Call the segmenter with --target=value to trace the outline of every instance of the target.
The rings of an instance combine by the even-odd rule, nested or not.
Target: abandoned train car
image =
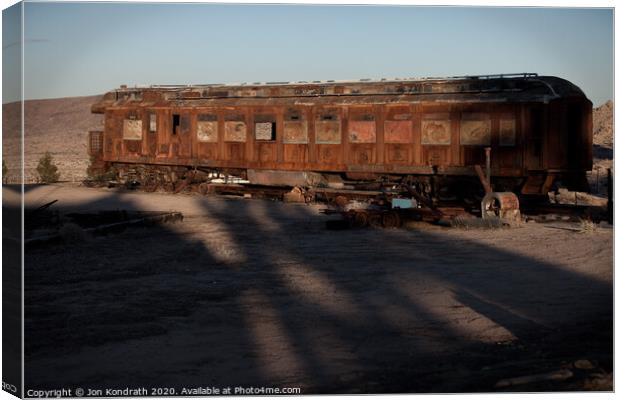
[[[104,169],[113,166],[124,174],[138,166],[149,173],[134,179],[149,180],[151,185],[182,178],[184,170],[223,171],[261,183],[288,183],[298,186],[301,175],[309,186],[318,182],[308,177],[335,175],[351,180],[409,179],[413,182],[425,182],[431,177],[479,187],[474,166],[486,164],[485,148],[490,148],[490,172],[494,190],[513,191],[520,195],[545,194],[555,183],[577,190],[587,190],[586,172],[592,168],[592,104],[577,86],[561,78],[532,74],[341,82],[258,83],[254,84],[130,87],[123,86],[107,93],[92,108],[92,112],[106,115],[103,131],[90,131],[89,150],[96,166]]]

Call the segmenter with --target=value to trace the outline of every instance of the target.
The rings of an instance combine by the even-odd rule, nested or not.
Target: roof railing
[[[366,78],[355,80],[327,80],[321,81],[317,80],[311,81],[296,81],[254,82],[250,84],[246,82],[240,83],[230,83],[226,84],[220,83],[198,84],[187,84],[183,85],[165,84],[150,85],[149,87],[155,89],[174,89],[193,88],[223,86],[244,86],[248,85],[257,86],[280,85],[311,84],[335,84],[358,83],[375,83],[398,82],[425,81],[467,80],[478,79],[482,80],[495,79],[500,79],[521,78],[525,79],[539,77],[538,73],[529,73],[525,72],[523,73],[489,74],[485,75],[472,75],[441,77],[422,77],[400,78],[386,78],[372,79]]]

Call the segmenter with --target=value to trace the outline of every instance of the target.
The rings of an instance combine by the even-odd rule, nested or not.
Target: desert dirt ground
[[[130,192],[62,184],[27,187],[26,206],[36,206],[58,199],[54,207],[61,210],[126,210],[179,211],[185,215],[183,222],[152,227],[134,227],[113,235],[85,238],[82,242],[27,249],[25,270],[26,388],[81,387],[85,388],[174,387],[178,394],[181,388],[241,386],[300,387],[303,393],[355,393],[496,391],[495,384],[501,379],[568,369],[574,374],[569,380],[512,386],[502,390],[532,390],[611,389],[612,349],[612,319],[613,229],[604,226],[585,234],[569,223],[529,223],[506,229],[455,229],[420,223],[405,229],[325,230],[325,221],[331,217],[319,213],[320,206],[227,197]],[[579,368],[573,363],[587,359],[594,368]],[[5,187],[5,198],[12,196]]]

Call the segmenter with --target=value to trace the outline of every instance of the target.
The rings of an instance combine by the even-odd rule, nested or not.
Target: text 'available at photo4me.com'
[[[89,388],[85,387],[48,389],[44,390],[32,389],[26,389],[25,398],[56,398],[79,397],[122,397],[155,396],[191,396],[254,395],[297,395],[301,394],[301,388],[295,387],[245,387],[239,386],[233,387],[229,386],[225,387],[202,386],[198,387],[183,387],[179,388],[171,387],[136,387],[114,388]]]

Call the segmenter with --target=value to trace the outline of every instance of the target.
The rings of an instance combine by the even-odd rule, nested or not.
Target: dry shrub
[[[592,221],[591,219],[587,218],[581,218],[580,221],[580,226],[579,233],[588,234],[590,234],[596,232],[598,228],[597,224]]]
[[[39,163],[36,169],[39,176],[39,181],[46,184],[58,182],[60,175],[58,172],[58,167],[55,165],[54,160],[50,152],[45,152],[44,156],[40,158]]]

